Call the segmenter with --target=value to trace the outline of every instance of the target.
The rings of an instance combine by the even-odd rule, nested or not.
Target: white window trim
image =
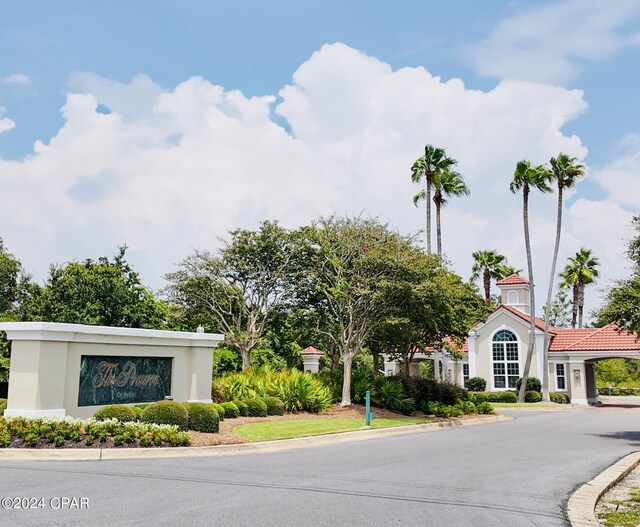
[[[515,389],[508,387],[507,373],[505,368],[505,379],[507,386],[504,388],[499,388],[495,387],[494,377],[493,344],[496,333],[505,330],[512,332],[516,337],[516,341],[518,345],[518,355],[519,377],[520,379],[522,376],[523,367],[522,354],[523,346],[518,332],[514,328],[504,325],[503,325],[492,332],[489,339],[489,356],[490,360],[489,377],[491,391],[495,392],[508,391],[512,391]]]
[[[568,387],[567,370],[568,372],[567,364],[565,363],[559,362],[561,363],[553,363],[553,367],[555,383],[555,387],[557,392],[568,392]],[[565,387],[564,389],[559,389],[558,386],[558,378],[556,365],[559,364],[563,366]]]

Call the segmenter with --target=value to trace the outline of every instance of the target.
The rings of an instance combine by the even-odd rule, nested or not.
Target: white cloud
[[[12,120],[6,117],[2,117],[2,115],[5,111],[5,107],[0,107],[0,133],[13,129],[15,126],[15,122]]]
[[[500,22],[487,38],[468,48],[465,53],[480,74],[502,78],[514,78],[532,81],[562,84],[574,78],[585,63],[603,60],[627,47],[640,45],[640,32],[628,30],[629,25],[640,16],[640,3],[634,0],[621,0],[614,2],[603,2],[599,0],[566,0],[562,2],[536,6],[518,13]]]
[[[77,76],[63,109],[64,125],[48,143],[37,141],[32,155],[20,162],[0,161],[0,180],[4,196],[0,219],[6,244],[39,277],[45,276],[48,263],[113,253],[118,244],[129,244],[131,258],[147,282],[159,288],[162,275],[194,248],[210,248],[233,227],[255,227],[261,219],[279,219],[287,226],[302,225],[320,214],[365,212],[380,217],[408,233],[424,228],[424,208],[416,209],[410,200],[418,188],[410,182],[409,168],[428,143],[440,145],[459,160],[459,169],[466,177],[473,195],[452,201],[443,212],[443,247],[456,270],[466,278],[470,273],[472,251],[493,247],[507,254],[513,266],[526,267],[522,237],[521,199],[507,190],[517,161],[526,157],[539,164],[562,150],[583,160],[587,152],[578,137],[564,135],[561,127],[587,109],[581,91],[519,81],[504,81],[488,92],[467,89],[459,78],[444,81],[421,68],[392,69],[389,65],[342,44],[325,45],[295,71],[292,84],[281,89],[278,96],[248,97],[195,76],[171,89],[163,89],[142,75],[126,85],[92,75]],[[532,194],[531,201],[537,284],[546,284],[545,266],[553,246],[554,198]],[[589,239],[577,220],[574,227],[568,224],[565,241]],[[291,134],[270,120],[271,110],[287,120]],[[98,104],[108,107],[111,114],[97,112]]]
[[[31,86],[31,79],[27,75],[20,73],[15,73],[4,78],[2,82],[5,84],[12,84],[27,87]]]

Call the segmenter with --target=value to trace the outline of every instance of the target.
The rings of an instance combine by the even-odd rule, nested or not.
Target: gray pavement
[[[178,526],[430,526],[567,526],[563,507],[571,492],[628,453],[640,449],[640,409],[633,400],[622,405],[566,412],[509,412],[516,420],[465,428],[374,439],[366,441],[264,454],[201,458],[68,462],[0,462],[0,497],[44,497],[44,507],[25,510],[0,510],[0,526],[84,525],[99,526],[129,525]],[[62,497],[88,498],[89,509],[60,510]]]

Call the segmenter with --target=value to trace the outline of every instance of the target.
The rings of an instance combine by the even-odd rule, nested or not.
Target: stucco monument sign
[[[224,338],[218,334],[195,333],[38,322],[0,323],[0,331],[5,331],[12,347],[6,416],[58,416],[91,417],[100,406],[115,403],[127,404],[163,400],[167,395],[178,401],[211,402],[211,379],[213,350]]]

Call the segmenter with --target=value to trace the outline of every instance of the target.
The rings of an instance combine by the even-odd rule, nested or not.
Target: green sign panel
[[[172,358],[162,357],[136,357],[92,356],[82,355],[81,360],[78,406],[82,406],[150,402],[161,400],[166,396],[171,395]]]

